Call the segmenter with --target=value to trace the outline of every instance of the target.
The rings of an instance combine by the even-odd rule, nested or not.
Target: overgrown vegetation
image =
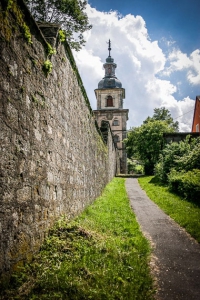
[[[142,177],[138,179],[140,186],[144,189],[151,200],[155,202],[158,206],[181,226],[186,229],[186,231],[200,243],[200,206],[185,199],[169,191],[169,188],[160,184],[160,182],[155,178],[157,177],[150,176],[146,177]]]
[[[44,62],[43,67],[44,68],[42,68],[44,73],[45,73],[46,76],[48,76],[52,71],[53,66],[50,60],[48,59]]]
[[[129,159],[128,157],[127,162],[128,170],[128,174],[143,174],[144,170],[144,168],[142,164],[138,161],[133,159]]]
[[[60,29],[59,32],[59,38],[60,42],[64,42],[66,39],[66,35],[65,31]]]
[[[28,26],[24,20],[24,16],[22,12],[19,9],[16,1],[12,0],[3,0],[1,4],[2,5],[2,9],[0,9],[0,20],[1,18],[0,26],[0,30],[6,41],[10,41],[13,36],[13,34],[16,30],[17,26],[19,26],[19,28],[23,34],[23,35],[25,39],[28,44],[32,44],[32,38],[30,30]],[[14,24],[11,24],[10,21],[9,13],[15,14],[14,15],[16,20]]]
[[[32,44],[32,38],[31,33],[29,28],[26,24],[25,22],[22,26],[24,34],[25,39],[26,39],[28,44]]]
[[[154,113],[152,117],[148,117],[143,123],[140,127],[136,127],[131,129],[128,133],[127,137],[124,141],[126,147],[128,158],[141,161],[144,167],[144,171],[146,175],[152,175],[154,170],[155,164],[157,163],[160,153],[162,149],[164,140],[163,137],[163,133],[172,132],[178,129],[178,122],[174,122],[169,111],[165,107],[154,109]]]
[[[79,50],[84,46],[85,42],[83,35],[84,32],[91,29],[93,27],[89,23],[88,17],[85,11],[87,3],[87,1],[77,0],[25,0],[35,20],[40,22],[60,24],[65,35],[62,35],[62,38],[66,39],[72,49]]]
[[[143,237],[129,204],[124,185],[124,179],[120,178],[115,178],[105,189],[102,195],[77,218],[71,222],[67,222],[64,218],[60,220],[52,230],[32,264],[25,267],[20,274],[13,278],[12,285],[7,289],[6,294],[9,299],[94,299],[102,300],[113,299],[133,299],[137,300],[152,299],[154,294],[153,283],[148,265],[150,250],[147,240]]]
[[[52,56],[54,54],[56,54],[56,49],[54,49],[48,42],[47,45],[47,50],[48,48],[47,53],[47,57]]]
[[[159,159],[155,167],[155,174],[158,180],[164,184],[168,185],[171,191],[175,192],[187,199],[195,202],[200,204],[200,142],[200,138],[193,139],[188,135],[185,141],[181,141],[178,143],[172,142],[174,143],[167,144],[160,154]]]

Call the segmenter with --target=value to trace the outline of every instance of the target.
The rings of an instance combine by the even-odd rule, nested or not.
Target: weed
[[[47,77],[48,75],[49,74],[52,72],[52,68],[53,68],[52,64],[50,60],[46,60],[43,65],[43,71]]]
[[[30,30],[28,26],[27,27],[26,23],[23,23],[22,27],[25,39],[26,39],[28,44],[32,44],[32,40]]]
[[[13,5],[13,0],[8,0],[7,5],[7,11],[11,9]]]
[[[65,42],[66,40],[66,34],[64,30],[59,30],[59,38],[60,42]]]
[[[56,49],[54,49],[48,42],[47,45],[47,49],[48,47],[47,56],[52,56],[50,55],[56,54]]]

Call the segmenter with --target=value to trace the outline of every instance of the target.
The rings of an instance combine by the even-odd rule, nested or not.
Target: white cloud
[[[187,79],[190,84],[195,85],[200,84],[200,50],[198,49],[192,52],[189,56],[185,53],[182,53],[180,50],[175,49],[169,54],[168,59],[167,59],[170,65],[170,66],[163,71],[162,74],[168,76],[172,74],[173,72],[186,70],[187,71],[186,76]]]
[[[167,59],[157,41],[151,41],[148,36],[148,33],[144,19],[140,16],[134,16],[130,14],[123,17],[116,12],[112,11],[107,13],[98,11],[88,5],[87,12],[90,22],[93,26],[92,30],[85,34],[86,45],[80,52],[74,52],[75,59],[77,63],[82,79],[93,109],[96,109],[96,101],[94,91],[98,86],[98,83],[104,75],[103,64],[108,55],[108,46],[106,42],[111,39],[111,55],[117,64],[116,75],[121,82],[126,91],[126,98],[124,102],[124,108],[129,108],[129,116],[128,127],[140,126],[147,116],[152,116],[154,108],[164,106],[169,109],[173,118],[185,115],[177,120],[180,122],[180,130],[185,131],[190,131],[192,119],[191,114],[184,114],[194,108],[194,101],[186,96],[182,101],[177,101],[173,95],[181,85],[179,81],[177,88],[170,80],[157,79],[159,72],[164,72],[170,74],[176,71],[180,71],[184,69],[188,69],[188,80],[193,84],[199,80],[199,51],[195,51],[188,57],[179,50],[175,50],[169,55],[168,60],[170,64],[169,68],[165,70]]]
[[[188,71],[187,76],[188,79],[191,84],[196,85],[200,85],[200,51],[199,49],[192,52],[192,54],[190,56],[191,62],[192,60],[192,65],[191,70]]]

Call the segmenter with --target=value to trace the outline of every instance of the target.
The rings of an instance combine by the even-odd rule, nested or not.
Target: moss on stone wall
[[[20,9],[16,0],[8,0],[6,5],[4,7],[4,11],[3,8],[0,12],[0,21],[1,19],[0,25],[0,29],[5,40],[9,42],[16,31],[18,26],[28,44],[32,44],[32,42],[30,30],[28,26],[24,20],[24,15],[22,11]],[[16,23],[10,22],[10,13],[14,15]]]

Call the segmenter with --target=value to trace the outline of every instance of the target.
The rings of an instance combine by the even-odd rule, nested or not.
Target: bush
[[[155,174],[159,179],[161,182],[166,183],[168,182],[168,175],[170,172],[172,168],[177,169],[180,164],[179,163],[179,159],[184,156],[184,155],[189,153],[190,149],[190,146],[187,138],[186,141],[182,141],[178,143],[177,142],[173,142],[169,144],[167,144],[160,155],[159,160],[154,169]]]
[[[139,164],[141,163],[136,160],[131,159],[127,159],[128,167],[128,173],[131,174],[135,173],[136,174],[143,174],[144,170],[144,169],[143,165]]]
[[[168,177],[169,181],[169,189],[174,192],[179,194],[189,200],[197,203],[200,204],[200,171],[199,169],[195,169],[191,171],[186,172],[179,172],[173,169],[172,169]]]
[[[200,150],[199,152],[200,144],[200,138],[190,140],[190,135],[188,135],[185,141],[178,142],[174,142],[167,144],[160,154],[159,159],[154,169],[155,176],[163,183],[168,183],[168,176],[172,168],[179,172],[186,171],[186,172],[195,169],[200,169]]]
[[[200,169],[200,139],[198,138],[193,140],[192,141],[190,147],[190,151],[186,152],[183,156],[184,157],[179,157],[179,159],[177,161],[177,169],[189,171],[195,169]]]

